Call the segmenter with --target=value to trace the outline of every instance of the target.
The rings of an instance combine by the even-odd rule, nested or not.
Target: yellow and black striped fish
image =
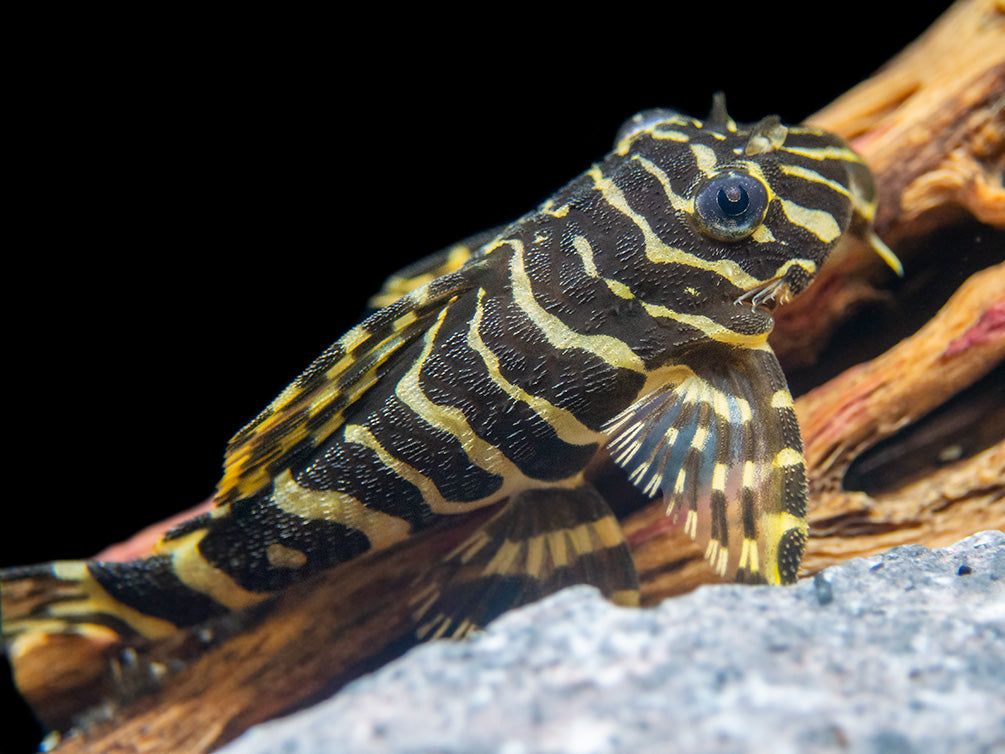
[[[51,633],[157,637],[260,602],[285,587],[372,550],[386,548],[440,521],[491,506],[495,512],[473,535],[416,578],[411,600],[418,639],[462,635],[506,610],[573,583],[591,583],[619,603],[637,603],[638,579],[610,500],[601,493],[596,475],[621,475],[646,499],[661,498],[722,577],[783,584],[795,580],[806,537],[804,460],[792,399],[768,341],[774,306],[805,289],[845,231],[853,230],[883,249],[869,228],[876,204],[870,171],[839,138],[809,127],[785,127],[776,117],[741,126],[730,119],[720,98],[704,122],[665,109],[644,112],[625,123],[610,154],[525,217],[425,259],[391,278],[373,301],[377,311],[338,340],[229,443],[213,511],[169,530],[149,558],[127,562],[62,562],[0,571],[4,636],[11,648]],[[23,604],[10,595],[20,591],[32,594]]]

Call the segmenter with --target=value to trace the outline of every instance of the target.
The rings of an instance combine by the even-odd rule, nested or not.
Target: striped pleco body
[[[441,520],[493,505],[499,510],[478,532],[416,579],[413,602],[418,636],[462,635],[505,609],[571,583],[590,582],[621,603],[636,600],[637,577],[611,506],[586,477],[587,467],[627,478],[646,499],[661,496],[721,576],[783,584],[795,579],[805,539],[805,472],[798,426],[785,380],[767,341],[773,322],[769,308],[804,289],[846,229],[867,230],[874,208],[870,175],[857,156],[837,138],[810,128],[783,127],[775,118],[739,128],[719,106],[705,123],[667,111],[646,112],[624,125],[614,152],[527,216],[496,232],[436,255],[391,279],[377,299],[383,307],[339,340],[230,443],[214,511],[169,531],[152,559],[127,563],[61,563],[4,573],[4,581],[50,578],[63,598],[4,620],[4,634],[99,630],[157,636],[260,601],[281,588],[374,549],[386,548]]]

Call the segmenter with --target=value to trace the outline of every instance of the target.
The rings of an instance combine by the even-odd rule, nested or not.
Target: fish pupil
[[[737,183],[719,189],[717,196],[717,203],[722,212],[726,215],[732,217],[736,217],[742,215],[747,209],[749,205],[749,197],[746,190]]]

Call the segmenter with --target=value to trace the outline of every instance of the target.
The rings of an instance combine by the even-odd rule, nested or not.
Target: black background
[[[227,438],[270,401],[311,359],[355,322],[368,297],[395,268],[472,233],[519,216],[608,151],[620,122],[642,108],[664,105],[704,117],[716,89],[724,90],[732,117],[745,122],[775,112],[791,123],[801,120],[871,73],[934,21],[944,4],[913,4],[908,17],[873,16],[876,3],[782,4],[706,5],[683,16],[670,5],[658,13],[627,5],[588,15],[572,5],[546,23],[531,11],[480,9],[478,17],[376,9],[365,18],[270,16],[67,19],[30,30],[7,109],[15,192],[4,301],[8,484],[0,526],[0,566],[90,554],[212,494]]]

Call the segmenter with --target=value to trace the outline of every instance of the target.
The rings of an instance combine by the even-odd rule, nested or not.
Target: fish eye
[[[694,202],[695,218],[702,233],[723,241],[734,241],[750,236],[765,218],[769,198],[767,188],[761,180],[747,173],[733,170],[716,174],[704,180],[697,188]]]

